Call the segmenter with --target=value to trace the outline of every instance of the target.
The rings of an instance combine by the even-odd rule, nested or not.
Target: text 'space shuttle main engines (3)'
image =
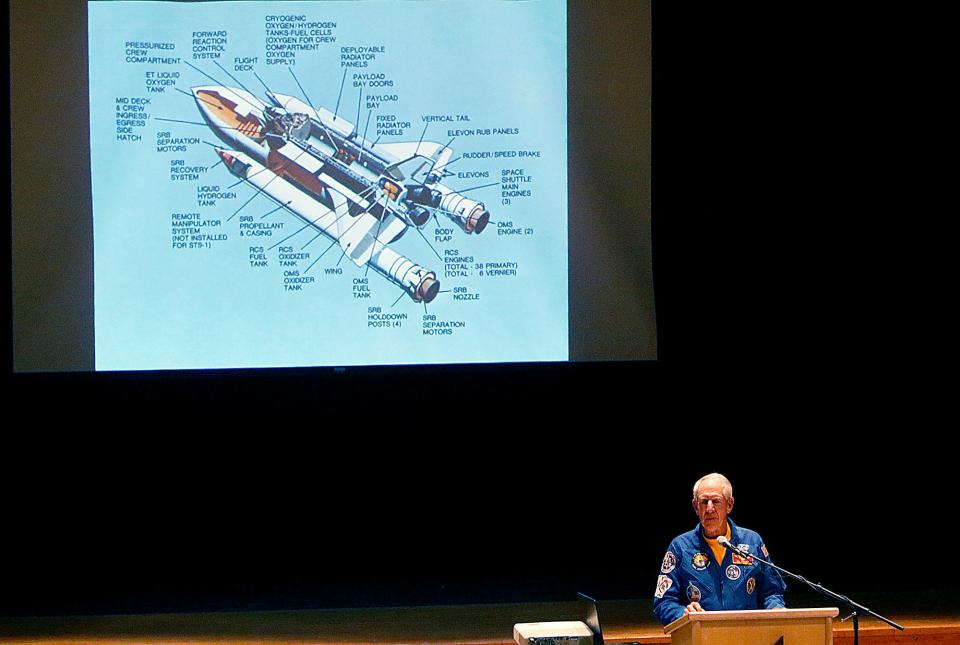
[[[368,143],[350,122],[323,108],[316,109],[291,96],[267,92],[268,103],[243,90],[221,86],[192,87],[192,93],[203,118],[227,147],[216,151],[229,171],[332,239],[357,266],[367,265],[408,293],[414,301],[430,303],[441,289],[436,274],[389,248],[410,227],[422,228],[437,214],[448,218],[467,234],[481,234],[491,218],[483,203],[469,198],[441,183],[453,152],[449,147],[434,142]]]

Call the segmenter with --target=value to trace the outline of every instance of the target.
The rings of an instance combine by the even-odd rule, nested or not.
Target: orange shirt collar
[[[718,543],[717,538],[708,538],[704,535],[704,537],[714,556],[717,563],[721,564],[725,555],[726,549]],[[726,530],[726,536],[729,541],[732,535],[732,529],[728,520]]]

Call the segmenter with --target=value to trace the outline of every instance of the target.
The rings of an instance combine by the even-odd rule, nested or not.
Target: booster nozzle
[[[439,291],[440,284],[432,273],[424,277],[417,287],[412,295],[415,301],[420,302],[429,303],[433,301]]]

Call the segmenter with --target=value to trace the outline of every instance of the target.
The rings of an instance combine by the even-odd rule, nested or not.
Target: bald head
[[[718,485],[721,489],[724,498],[731,501],[733,497],[732,485],[728,479],[723,475],[719,473],[711,473],[700,478],[693,486],[693,499],[696,500],[701,486],[708,484]]]
[[[712,473],[703,477],[694,485],[692,505],[700,521],[704,535],[708,538],[716,538],[727,531],[727,516],[733,510],[734,502],[732,491],[732,486],[727,478],[718,473]]]

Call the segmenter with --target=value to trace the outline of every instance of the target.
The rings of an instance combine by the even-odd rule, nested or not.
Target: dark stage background
[[[431,440],[372,438],[366,447],[319,442],[314,448],[249,439],[248,447],[271,449],[238,454],[231,445],[244,440],[224,436],[218,449],[208,448],[209,438],[174,440],[161,433],[147,443],[83,439],[77,443],[117,455],[110,458],[38,459],[35,472],[24,474],[5,502],[3,613],[8,615],[270,609],[569,600],[577,590],[606,598],[650,598],[667,543],[697,523],[689,503],[691,483],[702,473],[719,468],[733,480],[737,502],[732,519],[763,534],[776,563],[842,593],[943,589],[948,603],[956,583],[932,563],[950,556],[930,549],[951,518],[941,511],[947,460],[897,445],[874,451],[859,440],[839,440],[808,428],[785,432],[762,423],[735,424],[722,436],[718,427],[686,425],[682,420],[649,426],[637,422],[629,431],[590,433],[590,440],[553,432],[524,438],[462,433],[447,451]]]
[[[23,375],[11,379],[3,457],[0,615],[261,609],[570,599],[576,589],[603,598],[651,597],[664,550],[673,536],[694,526],[689,487],[703,473],[719,469],[733,480],[737,502],[733,520],[762,533],[776,562],[840,592],[943,589],[945,602],[956,602],[956,577],[949,574],[954,467],[943,411],[954,389],[912,354],[918,328],[907,325],[896,257],[875,244],[852,187],[865,178],[848,136],[851,115],[835,63],[854,21],[832,14],[832,29],[820,29],[823,16],[772,14],[727,7],[691,12],[659,2],[654,8],[653,200],[658,362],[348,372],[344,374],[299,370],[207,374]],[[597,39],[597,57],[617,56],[617,41]]]

